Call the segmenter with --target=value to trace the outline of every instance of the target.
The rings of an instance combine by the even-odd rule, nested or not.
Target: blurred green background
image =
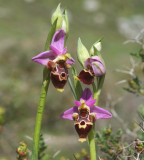
[[[6,111],[5,120],[2,131],[0,135],[0,157],[7,157],[13,159],[16,157],[15,149],[19,142],[19,141],[23,140],[27,143],[30,150],[32,142],[31,138],[33,135],[35,116],[40,93],[42,78],[42,73],[43,67],[38,64],[31,62],[32,57],[43,51],[48,32],[50,28],[50,19],[53,12],[59,3],[61,3],[62,8],[66,8],[68,11],[70,26],[69,38],[67,42],[68,51],[76,59],[77,39],[81,36],[82,41],[89,50],[92,44],[101,37],[103,37],[103,46],[102,55],[105,60],[107,68],[107,74],[99,106],[106,107],[107,95],[111,95],[112,99],[114,100],[120,97],[124,97],[117,107],[119,115],[126,121],[133,121],[136,116],[136,108],[142,101],[141,97],[136,99],[133,95],[129,94],[122,90],[121,86],[114,85],[116,82],[122,79],[128,78],[128,76],[115,72],[115,68],[122,68],[123,65],[130,66],[129,59],[129,53],[136,50],[140,47],[135,44],[130,44],[124,45],[123,42],[131,38],[134,38],[144,26],[144,0],[129,0],[125,1],[117,0],[113,0],[109,1],[105,0],[25,0],[0,0],[0,106],[4,107]],[[58,159],[64,155],[74,160],[73,153],[80,151],[82,147],[87,147],[87,144],[80,144],[77,140],[77,135],[74,129],[73,122],[62,119],[58,116],[65,110],[73,106],[73,97],[70,91],[68,84],[65,87],[65,91],[61,94],[50,84],[43,120],[42,130],[47,144],[48,144],[48,152],[53,154],[58,151],[61,151]],[[112,127],[119,128],[120,124],[115,123],[113,118],[110,120],[101,120],[96,123],[96,129],[112,124]],[[76,65],[79,72],[81,69],[76,61]],[[131,116],[126,115],[131,111]]]

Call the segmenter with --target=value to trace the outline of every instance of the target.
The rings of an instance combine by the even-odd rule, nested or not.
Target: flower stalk
[[[97,160],[96,153],[96,147],[95,142],[96,144],[95,139],[95,123],[94,123],[92,128],[89,134],[88,135],[88,140],[90,155],[90,160]],[[97,100],[95,104],[95,105],[99,105],[98,104],[99,97],[101,90],[98,90],[98,92],[96,92],[95,84],[93,84],[93,90],[94,98],[98,99]]]
[[[31,160],[38,160],[39,143],[39,142],[41,127],[42,120],[43,114],[43,113],[45,105],[46,97],[50,81],[50,74],[48,70],[46,69],[48,68],[44,68],[44,74],[42,75],[44,75],[41,91],[40,98],[38,107],[37,112],[35,126],[34,134],[33,139],[33,147],[32,156]]]
[[[96,153],[96,149],[95,142],[96,144],[95,139],[95,123],[94,123],[92,128],[88,136],[88,140],[90,153],[90,160],[97,160]],[[99,99],[99,98],[103,84],[105,78],[105,74],[104,76],[102,76],[101,80],[98,80],[98,77],[97,80],[99,84],[98,83],[98,87],[96,90],[96,87],[94,83],[92,84],[93,90],[93,95],[94,99],[98,99],[97,100],[95,104],[96,105],[98,105]]]
[[[96,153],[96,146],[95,142],[96,144],[95,139],[95,123],[94,123],[92,128],[88,136],[88,140],[90,153],[90,160],[97,160]],[[99,98],[101,90],[100,88],[97,92],[96,89],[96,87],[94,83],[93,85],[93,89],[94,99],[98,99],[97,100],[95,104],[96,105],[98,105]]]
[[[96,156],[96,152],[95,139],[95,124],[93,124],[93,126],[88,136],[89,147],[90,153],[90,160],[96,160],[97,159]]]
[[[95,123],[94,123],[92,128],[89,134],[88,135],[88,140],[90,155],[90,159],[92,160],[96,160],[97,159],[96,156],[96,152],[95,137]],[[96,87],[94,83],[92,84],[93,90],[93,94],[95,99],[97,99],[96,104],[97,106],[99,97],[98,95],[100,95],[100,93],[97,93]]]

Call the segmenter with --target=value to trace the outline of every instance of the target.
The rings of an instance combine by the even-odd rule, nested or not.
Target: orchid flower
[[[105,68],[103,63],[99,57],[97,56],[92,56],[94,57],[87,58],[87,60],[85,62],[85,69],[82,70],[76,78],[85,84],[89,85],[93,83],[94,83],[94,79],[95,75],[97,77],[101,76],[105,74]]]
[[[70,65],[74,63],[74,59],[71,57],[69,57],[68,52],[66,55],[67,48],[64,48],[65,34],[64,30],[61,29],[56,31],[52,39],[50,47],[51,50],[50,50],[43,52],[32,58],[32,61],[39,63],[42,65],[47,66],[48,70],[50,70],[51,75],[51,79],[53,84],[59,91],[63,91],[63,88],[67,81],[68,77],[68,70],[70,67]]]
[[[75,106],[65,111],[61,116],[61,118],[72,120],[74,121],[75,128],[79,136],[79,141],[82,142],[86,141],[86,138],[88,134],[92,128],[93,125],[97,119],[104,119],[111,118],[112,116],[112,114],[106,110],[94,105],[96,103],[96,99],[93,99],[92,93],[91,92],[89,88],[86,88],[83,93],[81,99],[80,97],[80,101],[74,101],[75,105]]]

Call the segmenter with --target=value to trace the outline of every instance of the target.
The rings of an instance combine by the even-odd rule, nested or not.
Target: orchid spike
[[[64,48],[65,35],[65,31],[61,29],[56,31],[52,39],[50,47],[51,50],[50,50],[43,52],[32,58],[32,61],[36,62],[42,65],[47,66],[48,70],[50,70],[51,75],[51,79],[53,84],[57,90],[62,91],[63,91],[64,85],[66,84],[68,77],[68,70],[70,67],[70,65],[74,63],[74,59],[67,54],[66,55],[67,48]]]
[[[80,97],[80,101],[74,101],[75,105],[75,106],[67,110],[63,113],[62,112],[61,118],[72,120],[74,121],[75,128],[79,136],[79,141],[82,142],[86,141],[86,138],[88,134],[92,128],[93,124],[98,119],[104,119],[111,118],[112,116],[112,114],[106,110],[94,105],[96,103],[96,99],[93,99],[92,93],[91,92],[89,88],[86,88],[83,93],[81,99]]]

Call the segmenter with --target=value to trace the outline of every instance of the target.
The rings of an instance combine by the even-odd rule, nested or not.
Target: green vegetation
[[[24,140],[28,145],[29,150],[32,144],[31,137],[33,137],[34,122],[41,84],[41,80],[43,68],[31,61],[32,57],[43,51],[44,46],[50,26],[50,18],[54,10],[60,1],[58,0],[5,0],[0,0],[0,105],[5,111],[4,117],[0,115],[0,119],[2,119],[2,126],[0,125],[0,159],[3,157],[14,159],[16,156],[15,149],[18,145],[20,141]],[[76,59],[76,50],[78,37],[81,37],[83,43],[90,49],[91,44],[97,39],[103,37],[103,48],[102,52],[107,68],[106,83],[105,81],[102,97],[102,101],[100,105],[105,106],[107,94],[111,94],[115,98],[126,93],[118,86],[113,85],[121,79],[125,78],[125,75],[121,75],[113,71],[117,68],[121,67],[125,64],[129,65],[128,63],[129,57],[128,53],[137,51],[138,45],[132,43],[125,45],[122,43],[127,39],[125,34],[120,33],[118,25],[119,18],[124,17],[128,19],[136,15],[141,15],[144,19],[144,12],[143,8],[144,4],[144,0],[126,0],[128,1],[112,0],[111,2],[104,0],[99,1],[99,8],[91,11],[84,9],[84,4],[85,0],[79,0],[71,2],[71,0],[63,0],[61,2],[63,7],[68,9],[70,24],[70,36],[67,41],[68,51]],[[48,95],[43,120],[42,130],[48,141],[47,153],[52,155],[58,151],[62,151],[56,156],[56,159],[62,159],[63,155],[72,159],[74,158],[73,153],[81,150],[82,145],[78,143],[73,124],[59,118],[59,115],[65,110],[64,106],[72,106],[73,99],[67,86],[62,97],[54,88],[50,86],[51,91]],[[142,100],[143,99],[133,100],[133,95],[129,94],[124,101],[117,105],[118,113],[127,121],[133,122],[136,116],[137,106],[141,104]],[[109,122],[111,122],[117,130],[118,125],[110,120],[107,124],[102,122],[98,122],[96,128],[100,128],[102,125],[106,127]],[[52,145],[50,141],[51,135],[53,135],[56,142]],[[132,111],[131,116],[127,117],[125,110]],[[65,138],[66,140],[59,140],[60,136]],[[61,143],[63,145],[56,147],[57,143]],[[69,144],[71,140],[73,143]],[[64,135],[70,135],[67,137]],[[48,125],[49,131],[47,128]]]

